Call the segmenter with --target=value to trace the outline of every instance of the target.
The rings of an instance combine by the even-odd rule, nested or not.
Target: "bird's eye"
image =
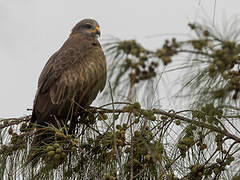
[[[91,24],[87,24],[84,26],[88,29],[91,29],[92,27],[92,25]]]

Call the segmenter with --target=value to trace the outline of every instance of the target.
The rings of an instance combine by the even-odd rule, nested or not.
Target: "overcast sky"
[[[214,4],[215,0],[117,0],[41,0],[0,0],[0,80],[1,84],[0,95],[0,118],[21,116],[31,113],[25,110],[32,107],[32,104],[37,85],[38,77],[44,65],[50,56],[57,50],[58,50],[69,35],[71,29],[77,22],[85,18],[94,18],[99,22],[102,33],[100,41],[109,36],[113,36],[122,39],[136,39],[144,44],[147,48],[155,48],[160,44],[163,39],[173,36],[189,33],[188,22],[205,19],[212,23],[214,18],[214,23],[220,23],[224,17],[232,17],[240,14],[240,0],[217,0],[214,16]],[[155,35],[161,35],[154,38]]]

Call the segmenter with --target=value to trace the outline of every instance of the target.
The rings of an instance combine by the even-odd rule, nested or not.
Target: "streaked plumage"
[[[38,87],[35,98],[31,122],[36,124],[45,126],[48,124],[52,124],[56,127],[56,119],[64,124],[71,120],[71,121],[75,120],[79,116],[78,112],[82,109],[77,106],[83,107],[83,108],[91,104],[99,92],[103,90],[106,82],[106,60],[100,44],[97,39],[99,33],[100,36],[99,25],[95,20],[90,19],[86,19],[79,22],[73,29],[69,37],[60,49],[52,55],[41,72],[38,83]],[[36,136],[33,142],[35,145],[41,140],[42,136]],[[76,102],[74,106],[72,102]]]

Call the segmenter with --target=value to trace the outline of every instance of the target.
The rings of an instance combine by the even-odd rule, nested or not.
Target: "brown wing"
[[[90,55],[89,60],[90,63],[86,64],[87,69],[88,67],[88,72],[85,74],[89,74],[86,77],[88,83],[85,91],[80,93],[82,94],[86,94],[87,95],[83,97],[88,101],[82,103],[88,105],[92,103],[92,102],[96,97],[98,93],[104,89],[106,82],[106,62],[105,57],[101,49],[100,48]],[[81,105],[82,100],[80,97],[79,102]]]
[[[38,82],[38,89],[35,97],[34,104],[34,109],[40,113],[48,112],[52,108],[50,107],[54,104],[53,102],[50,98],[49,93],[52,86],[58,81],[61,76],[61,73],[71,65],[71,62],[73,58],[72,55],[74,54],[72,48],[68,48],[70,49],[66,49],[63,51],[59,50],[49,59],[47,63],[43,69]],[[65,87],[63,86],[59,87],[61,92]]]
[[[43,93],[47,91],[52,85],[52,84],[56,82],[56,81],[60,76],[62,72],[70,66],[74,60],[74,49],[70,47],[68,48],[63,49],[65,50],[60,50],[55,53],[54,54],[48,61],[44,68],[43,69],[40,75],[38,83],[38,88],[39,88],[41,93]]]
[[[84,39],[80,37],[71,37],[71,36],[65,43],[62,48],[51,57],[45,66],[40,76],[38,84],[38,88],[35,99],[34,104],[34,113],[39,114],[43,117],[51,113],[54,114],[60,107],[64,107],[66,101],[73,97],[78,97],[78,102],[81,103],[83,102],[87,104],[92,102],[95,98],[99,91],[103,90],[106,80],[106,63],[105,58],[100,45],[97,41],[92,43],[92,40]]]

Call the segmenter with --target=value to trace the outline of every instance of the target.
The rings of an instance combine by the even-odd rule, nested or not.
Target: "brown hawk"
[[[100,31],[98,23],[92,19],[84,19],[75,25],[69,37],[60,49],[52,55],[41,72],[38,83],[38,88],[35,97],[32,115],[31,122],[41,126],[45,126],[51,124],[57,127],[57,120],[66,125],[68,123],[75,124],[79,115],[79,111],[83,108],[91,104],[99,92],[103,90],[106,82],[106,60],[97,36],[100,36]],[[35,135],[33,142],[35,145],[41,142],[44,137]],[[74,131],[74,125],[69,127]]]

